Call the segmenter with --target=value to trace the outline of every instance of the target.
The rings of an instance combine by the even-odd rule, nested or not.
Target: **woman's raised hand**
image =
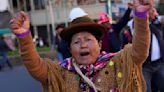
[[[11,19],[10,23],[10,27],[13,33],[16,34],[21,34],[26,32],[29,31],[30,23],[29,18],[27,14],[28,13],[26,13],[22,11],[21,11],[17,13],[14,18]]]
[[[152,0],[133,0],[133,7],[134,5],[133,9],[138,12],[143,12],[148,11],[153,7],[154,1]]]

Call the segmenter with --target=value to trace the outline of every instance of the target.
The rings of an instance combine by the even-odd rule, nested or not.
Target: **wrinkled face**
[[[91,64],[95,63],[95,62],[98,57],[100,53],[101,45],[101,43],[97,41],[97,40],[92,34],[85,31],[81,31],[83,32],[80,32],[76,34],[72,37],[72,40],[70,44],[70,51],[78,64]]]

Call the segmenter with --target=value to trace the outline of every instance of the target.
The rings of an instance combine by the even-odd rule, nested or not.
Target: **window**
[[[106,3],[108,1],[106,0],[99,0],[100,3]]]
[[[96,2],[96,0],[77,0],[77,4],[80,5],[86,5],[95,4]]]

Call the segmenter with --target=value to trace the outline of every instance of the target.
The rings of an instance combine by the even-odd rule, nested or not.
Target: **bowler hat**
[[[70,23],[70,25],[61,32],[61,37],[67,41],[68,41],[70,42],[72,38],[73,35],[82,31],[86,31],[92,34],[96,37],[96,39],[100,40],[100,39],[105,31],[106,29],[105,27],[100,24],[98,24],[95,22],[85,14],[84,15],[84,11],[83,10],[78,8],[79,9],[75,8],[77,9],[72,10],[71,14],[74,13],[76,14],[76,17],[77,18],[73,18],[73,19]],[[77,12],[82,11],[83,11],[83,14],[80,15],[80,14]],[[78,14],[79,14],[79,16],[77,16]]]

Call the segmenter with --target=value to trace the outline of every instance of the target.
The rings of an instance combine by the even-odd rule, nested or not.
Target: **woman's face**
[[[70,51],[72,54],[72,55],[75,59],[77,63],[82,64],[93,64],[96,60],[98,57],[100,53],[101,47],[101,43],[97,41],[97,40],[92,34],[85,31],[83,31],[78,33],[74,35],[73,34],[72,40],[70,44]]]

